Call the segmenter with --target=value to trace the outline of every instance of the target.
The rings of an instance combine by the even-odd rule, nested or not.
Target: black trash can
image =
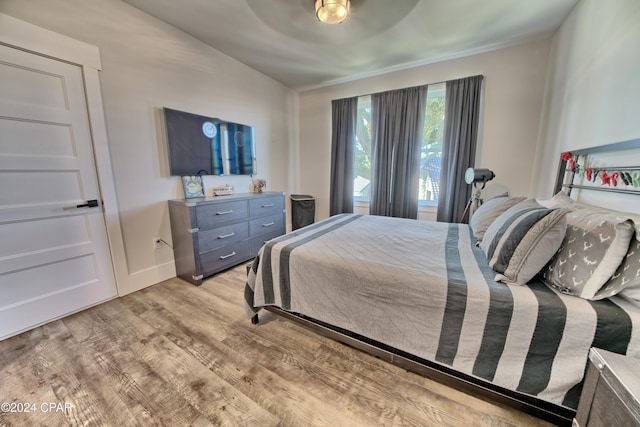
[[[291,200],[292,230],[296,230],[303,227],[314,223],[315,215],[315,199],[310,195],[291,194],[290,198]]]

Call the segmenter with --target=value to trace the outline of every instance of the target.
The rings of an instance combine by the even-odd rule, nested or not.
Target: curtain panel
[[[442,163],[440,183],[440,193],[437,210],[437,221],[454,223],[460,221],[467,203],[471,196],[472,187],[465,182],[464,175],[466,169],[473,166],[475,160],[479,119],[481,88],[483,75],[475,76],[446,82],[445,121],[442,154]]]
[[[356,135],[358,97],[332,100],[332,125],[331,158],[330,199],[330,216],[342,213],[353,213],[354,171],[354,154]]]
[[[417,219],[420,156],[427,92],[427,85],[422,86],[371,94],[371,119],[372,157],[370,214]]]

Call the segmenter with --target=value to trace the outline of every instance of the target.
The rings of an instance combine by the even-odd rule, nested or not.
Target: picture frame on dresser
[[[205,196],[203,181],[202,176],[198,175],[191,176],[182,176],[181,180],[183,187],[185,198],[189,199],[194,198],[200,198]]]
[[[261,193],[238,193],[231,195],[206,198],[168,200],[175,263],[177,276],[190,283],[197,285],[210,276],[254,258],[263,244],[267,241],[284,234],[286,230],[285,194],[281,192],[265,192]]]

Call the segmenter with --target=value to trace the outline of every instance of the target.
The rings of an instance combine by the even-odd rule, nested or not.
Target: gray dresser
[[[640,359],[626,356],[599,349],[591,348],[589,356],[589,361],[582,392],[576,416],[573,422],[573,427],[633,427],[640,426]]]
[[[177,276],[199,286],[206,277],[255,257],[264,242],[286,233],[285,212],[285,195],[281,192],[265,192],[263,193],[247,193],[207,198],[169,200],[169,208],[174,254]]]

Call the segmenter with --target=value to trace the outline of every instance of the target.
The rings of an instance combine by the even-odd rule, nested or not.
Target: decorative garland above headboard
[[[640,139],[616,143],[562,153],[556,181],[554,194],[564,190],[570,195],[572,189],[580,189],[640,195],[640,155],[634,157],[632,161],[634,164],[626,166],[614,165],[590,167],[588,156],[594,154],[615,152],[615,151],[640,149]],[[576,178],[584,178],[592,185],[575,184]]]

